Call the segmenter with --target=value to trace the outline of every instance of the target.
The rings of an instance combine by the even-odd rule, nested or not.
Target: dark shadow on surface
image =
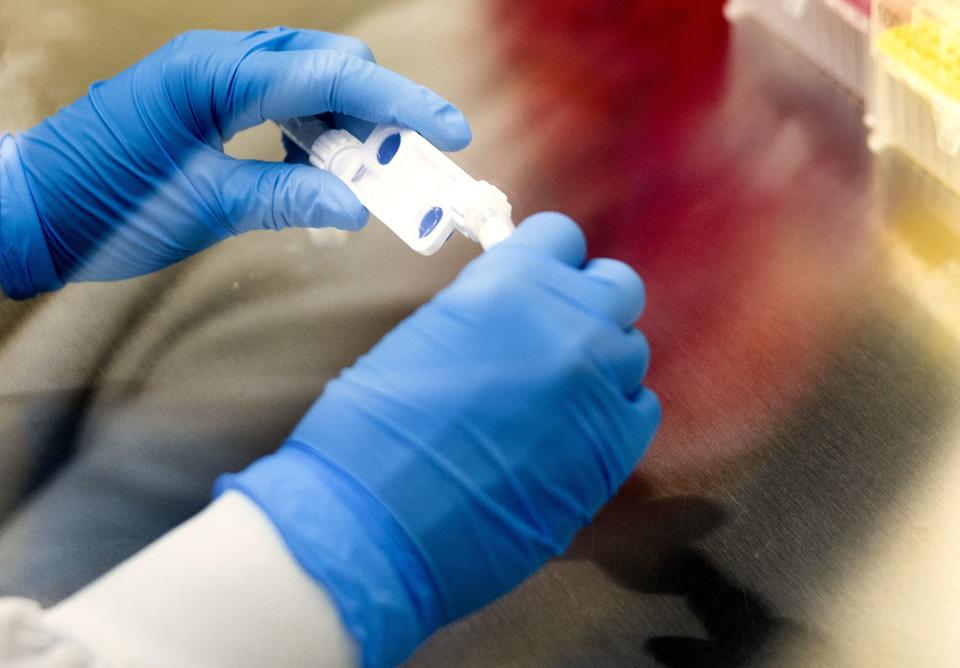
[[[648,651],[660,663],[671,668],[690,668],[708,666],[742,666],[758,664],[769,650],[783,645],[786,639],[802,631],[798,624],[777,614],[760,595],[739,585],[714,565],[706,554],[699,550],[686,548],[668,556],[647,591],[673,594],[683,597],[706,631],[707,638],[688,636],[657,636],[647,640]]]
[[[569,550],[562,556],[562,560],[591,560],[625,587],[637,590],[644,590],[658,571],[665,556],[692,544],[723,524],[725,515],[720,505],[710,499],[692,496],[679,496],[652,498],[649,486],[641,480],[635,477],[628,481],[600,513],[592,524],[580,531]]]
[[[745,587],[718,567],[705,552],[693,545],[724,524],[724,509],[714,500],[692,496],[679,496],[644,500],[644,495],[650,493],[642,482],[633,479],[598,517],[597,523],[581,532],[566,559],[590,559],[623,587],[644,594],[658,594],[679,597],[702,626],[703,634],[650,637],[646,642],[646,650],[659,664],[673,668],[688,668],[704,666],[741,666],[751,664],[798,633],[810,638],[811,633],[776,611],[760,594]]]

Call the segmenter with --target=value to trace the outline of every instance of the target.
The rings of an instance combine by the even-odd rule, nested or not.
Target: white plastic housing
[[[393,125],[378,125],[363,143],[346,131],[330,129],[316,118],[283,120],[280,124],[284,132],[309,153],[311,164],[333,173],[345,182],[369,211],[386,225],[411,248],[423,255],[431,255],[443,245],[455,229],[487,248],[509,236],[513,229],[510,204],[503,193],[488,183],[475,180],[445,155],[413,130]]]

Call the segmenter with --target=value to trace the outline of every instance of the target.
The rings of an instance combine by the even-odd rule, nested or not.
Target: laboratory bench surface
[[[563,556],[489,607],[438,632],[408,661],[408,666],[517,666],[958,665],[960,656],[960,202],[897,153],[868,151],[862,104],[758,24],[746,20],[729,33],[716,0],[694,3],[601,1],[607,8],[659,6],[656,17],[611,13],[637,28],[570,20],[578,3],[565,1],[400,0],[383,3],[240,2],[209,6],[177,0],[168,13],[144,3],[55,0],[39,11],[33,1],[0,2],[5,31],[0,72],[4,127],[23,127],[80,94],[91,79],[109,75],[189,26],[237,28],[282,24],[345,30],[369,41],[380,62],[437,89],[464,109],[474,128],[475,144],[458,159],[470,173],[504,188],[520,215],[547,208],[568,211],[586,227],[592,253],[620,257],[641,271],[649,300],[641,325],[654,351],[648,382],[663,398],[664,424],[636,473]],[[112,285],[79,285],[28,304],[2,304],[0,319],[0,591],[57,601],[204,506],[213,478],[275,448],[331,377],[450,279],[475,250],[456,242],[429,259],[412,256],[377,223],[357,236],[314,247],[298,232],[235,239],[154,277]],[[279,157],[278,134],[263,128],[240,136],[229,147],[234,154]]]

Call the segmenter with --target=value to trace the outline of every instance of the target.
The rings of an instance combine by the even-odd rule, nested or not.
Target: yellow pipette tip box
[[[870,139],[871,147],[877,150],[890,146],[898,148],[938,179],[960,192],[960,0],[873,0],[871,26],[873,59],[873,95],[870,112],[873,127]]]

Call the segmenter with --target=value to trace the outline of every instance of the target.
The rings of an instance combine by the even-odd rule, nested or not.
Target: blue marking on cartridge
[[[434,207],[428,210],[421,220],[419,228],[419,238],[423,238],[429,235],[436,227],[443,217],[444,213],[441,207]]]
[[[394,132],[385,138],[381,143],[378,149],[377,156],[378,162],[382,165],[387,165],[395,156],[399,149],[401,142],[401,136],[399,132]]]

